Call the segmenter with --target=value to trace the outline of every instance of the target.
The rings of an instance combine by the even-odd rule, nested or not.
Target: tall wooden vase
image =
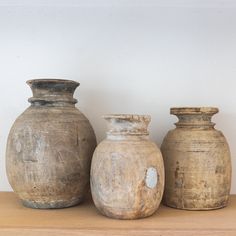
[[[35,208],[60,208],[72,206],[81,202],[87,192],[89,185],[89,177],[90,165],[93,152],[96,146],[96,139],[92,128],[88,120],[75,106],[77,100],[73,98],[73,94],[79,83],[68,80],[42,79],[26,81],[33,91],[33,97],[29,99],[31,106],[24,111],[16,120],[11,129],[8,139],[6,154],[6,164],[8,179],[14,191],[22,201],[25,206]]]

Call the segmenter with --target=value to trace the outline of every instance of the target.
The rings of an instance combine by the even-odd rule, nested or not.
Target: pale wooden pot
[[[221,208],[226,206],[228,202],[231,184],[231,162],[229,146],[223,134],[214,128],[215,124],[211,122],[211,117],[218,112],[218,108],[205,107],[198,107],[194,108],[171,108],[171,114],[176,115],[179,119],[174,130],[169,131],[163,141],[161,148],[165,166],[165,188],[163,202],[168,206],[181,209],[196,210],[207,210]]]
[[[93,129],[87,119],[75,106],[77,100],[73,98],[73,94],[79,83],[68,80],[42,79],[27,81],[33,92],[33,97],[29,99],[31,106],[18,117],[11,129],[8,139],[6,154],[6,166],[8,179],[14,191],[22,201],[25,206],[35,208],[61,208],[76,205],[82,201],[89,188],[89,177],[91,160],[93,152],[96,146],[96,140]]]
[[[96,206],[101,213],[109,217],[121,219],[133,219],[146,217],[152,215],[157,209],[160,203],[163,194],[164,186],[164,172],[162,155],[156,144],[149,140],[148,135],[147,127],[150,121],[150,116],[130,115],[109,115],[104,118],[108,121],[109,128],[107,134],[107,138],[99,144],[95,151],[92,159],[90,183],[93,200]]]

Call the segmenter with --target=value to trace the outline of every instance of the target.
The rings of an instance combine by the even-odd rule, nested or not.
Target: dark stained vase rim
[[[62,102],[73,104],[77,103],[77,100],[73,98],[73,95],[76,89],[76,88],[81,84],[77,82],[72,80],[60,79],[55,79],[44,78],[40,79],[34,79],[26,81],[26,82],[30,87],[32,91],[33,95],[34,96],[30,98],[27,100],[31,103],[35,103],[36,102],[42,104],[46,104]]]

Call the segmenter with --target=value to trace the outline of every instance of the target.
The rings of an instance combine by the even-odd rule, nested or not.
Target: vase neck
[[[108,115],[104,116],[104,119],[108,121],[108,128],[107,137],[113,139],[113,138],[117,139],[127,137],[125,138],[132,137],[133,139],[136,137],[146,137],[150,134],[149,133],[147,129],[151,119],[150,116],[144,115],[128,115],[124,114],[120,115],[116,114],[118,115]]]
[[[34,106],[74,106],[77,102],[77,100],[73,98],[73,95],[75,90],[79,85],[79,83],[70,80],[50,79],[37,79],[33,80],[27,81],[27,83],[30,87],[32,91],[33,95],[33,97],[29,98],[28,101]]]
[[[171,108],[171,112],[170,113],[175,115],[177,116],[179,120],[175,125],[179,128],[184,128],[184,127],[188,128],[207,129],[213,129],[215,125],[216,124],[211,121],[213,115],[217,113],[218,112],[218,108],[206,107],[198,107],[194,108]]]

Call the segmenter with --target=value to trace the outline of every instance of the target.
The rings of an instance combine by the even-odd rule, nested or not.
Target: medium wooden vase
[[[108,130],[106,139],[99,144],[94,153],[91,168],[91,190],[93,199],[96,206],[101,213],[109,217],[121,219],[133,219],[146,217],[152,215],[157,209],[160,203],[163,194],[164,186],[164,172],[162,155],[156,144],[149,140],[148,135],[147,127],[150,121],[150,116],[132,115],[109,115],[104,117],[108,122]]]
[[[164,140],[161,147],[165,166],[165,188],[163,202],[168,206],[181,209],[196,210],[207,210],[221,208],[226,206],[228,202],[231,184],[231,163],[229,146],[223,134],[214,128],[215,124],[211,122],[211,117],[218,112],[218,108],[206,107],[195,107],[191,108],[171,108],[171,114],[176,115],[179,119],[174,130],[169,131]]]
[[[89,174],[92,155],[96,145],[96,139],[92,128],[88,120],[75,106],[77,100],[73,98],[73,94],[79,83],[68,80],[44,79],[26,81],[33,91],[33,97],[29,99],[31,106],[22,113],[16,120],[11,129],[8,139],[6,154],[6,168],[9,181],[14,191],[22,201],[25,206],[35,208],[62,208],[72,206],[81,202],[87,192],[89,185]]]

